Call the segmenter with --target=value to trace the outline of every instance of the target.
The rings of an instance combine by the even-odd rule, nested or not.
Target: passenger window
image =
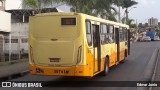
[[[124,40],[123,29],[121,28],[119,28],[119,32],[120,38],[119,36],[121,42],[122,41]]]
[[[114,41],[114,26],[113,25],[109,25],[108,28],[109,32],[108,36],[109,34],[109,43],[113,43]]]
[[[120,41],[126,41],[127,39],[127,29],[123,27],[121,28],[119,28],[120,37]]]
[[[128,36],[127,35],[127,28],[123,28],[124,36],[124,40],[126,41]]]
[[[88,21],[86,21],[86,35],[87,41],[89,46],[92,46],[92,40],[91,27],[91,23]]]
[[[102,44],[106,44],[109,43],[108,35],[107,28],[107,24],[101,24],[101,42]]]

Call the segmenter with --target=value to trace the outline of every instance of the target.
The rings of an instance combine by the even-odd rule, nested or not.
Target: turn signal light
[[[34,62],[33,53],[33,49],[30,45],[30,58],[32,63],[36,63]]]
[[[81,54],[82,50],[82,46],[83,45],[79,46],[78,50],[77,59],[77,64],[81,62]]]

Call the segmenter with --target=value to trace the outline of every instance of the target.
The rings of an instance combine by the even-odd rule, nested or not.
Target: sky
[[[143,23],[147,22],[149,18],[154,17],[154,18],[158,18],[160,22],[160,9],[159,11],[160,7],[160,1],[156,0],[134,0],[138,2],[138,4],[130,8],[129,9],[129,18],[131,18],[135,20],[136,22],[136,18],[138,23]],[[6,0],[6,9],[17,9],[19,8],[20,10],[21,6],[21,1],[23,0],[14,0],[14,3],[13,0]],[[68,12],[70,11],[69,7],[65,5],[64,7],[64,5],[59,7],[58,8],[64,11]],[[124,10],[121,10],[121,17],[125,16],[124,15]],[[133,8],[133,7],[137,7],[138,8]]]
[[[134,0],[138,2],[138,4],[133,6],[130,8],[129,9],[129,18],[134,19],[136,23],[136,19],[137,21],[137,23],[144,23],[148,22],[148,19],[152,17],[157,18],[158,18],[160,22],[160,10],[159,11],[160,7],[160,1],[156,0]],[[68,7],[66,6],[61,6],[57,8],[64,10],[65,11],[69,11]],[[125,16],[124,15],[124,10],[121,9],[121,17]],[[132,8],[135,7],[137,8]]]
[[[160,7],[160,1],[158,0],[134,0],[138,2],[137,6],[136,4],[135,6],[138,8],[134,8],[129,11],[129,17],[135,19],[136,21],[136,18],[138,23],[143,23],[148,22],[148,19],[152,17],[157,18],[158,18],[160,22],[160,10],[159,11]]]

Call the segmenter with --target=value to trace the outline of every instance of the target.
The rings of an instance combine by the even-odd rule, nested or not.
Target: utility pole
[[[121,13],[120,6],[118,8],[119,13],[118,16],[119,23],[121,23],[121,15],[120,17]]]
[[[19,28],[19,32],[18,41],[18,49],[19,55],[18,56],[20,57],[18,57],[20,61],[21,57],[21,34],[20,36],[21,33]],[[18,25],[21,26],[20,22]]]
[[[9,33],[9,62],[11,62],[11,51],[12,53],[11,44],[11,33]]]
[[[136,21],[136,38],[137,40],[139,35],[138,31],[138,27],[137,18]]]
[[[128,11],[127,7],[125,11],[126,15],[126,24],[128,24]]]
[[[126,24],[130,24],[128,22],[128,14],[130,10],[134,9],[132,8],[138,8],[136,7],[132,7],[129,11],[128,9],[127,7],[125,11],[126,15]]]

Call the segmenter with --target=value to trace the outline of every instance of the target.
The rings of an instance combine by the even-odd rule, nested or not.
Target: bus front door
[[[116,40],[116,47],[117,51],[116,49],[117,53],[117,59],[116,64],[119,63],[120,59],[120,43],[119,32],[119,28],[115,28],[115,32]]]
[[[101,62],[101,49],[100,38],[100,34],[99,25],[94,25],[93,23],[92,27],[93,35],[93,45],[94,59],[94,73],[96,73],[100,71],[100,68],[101,64],[100,66]]]

